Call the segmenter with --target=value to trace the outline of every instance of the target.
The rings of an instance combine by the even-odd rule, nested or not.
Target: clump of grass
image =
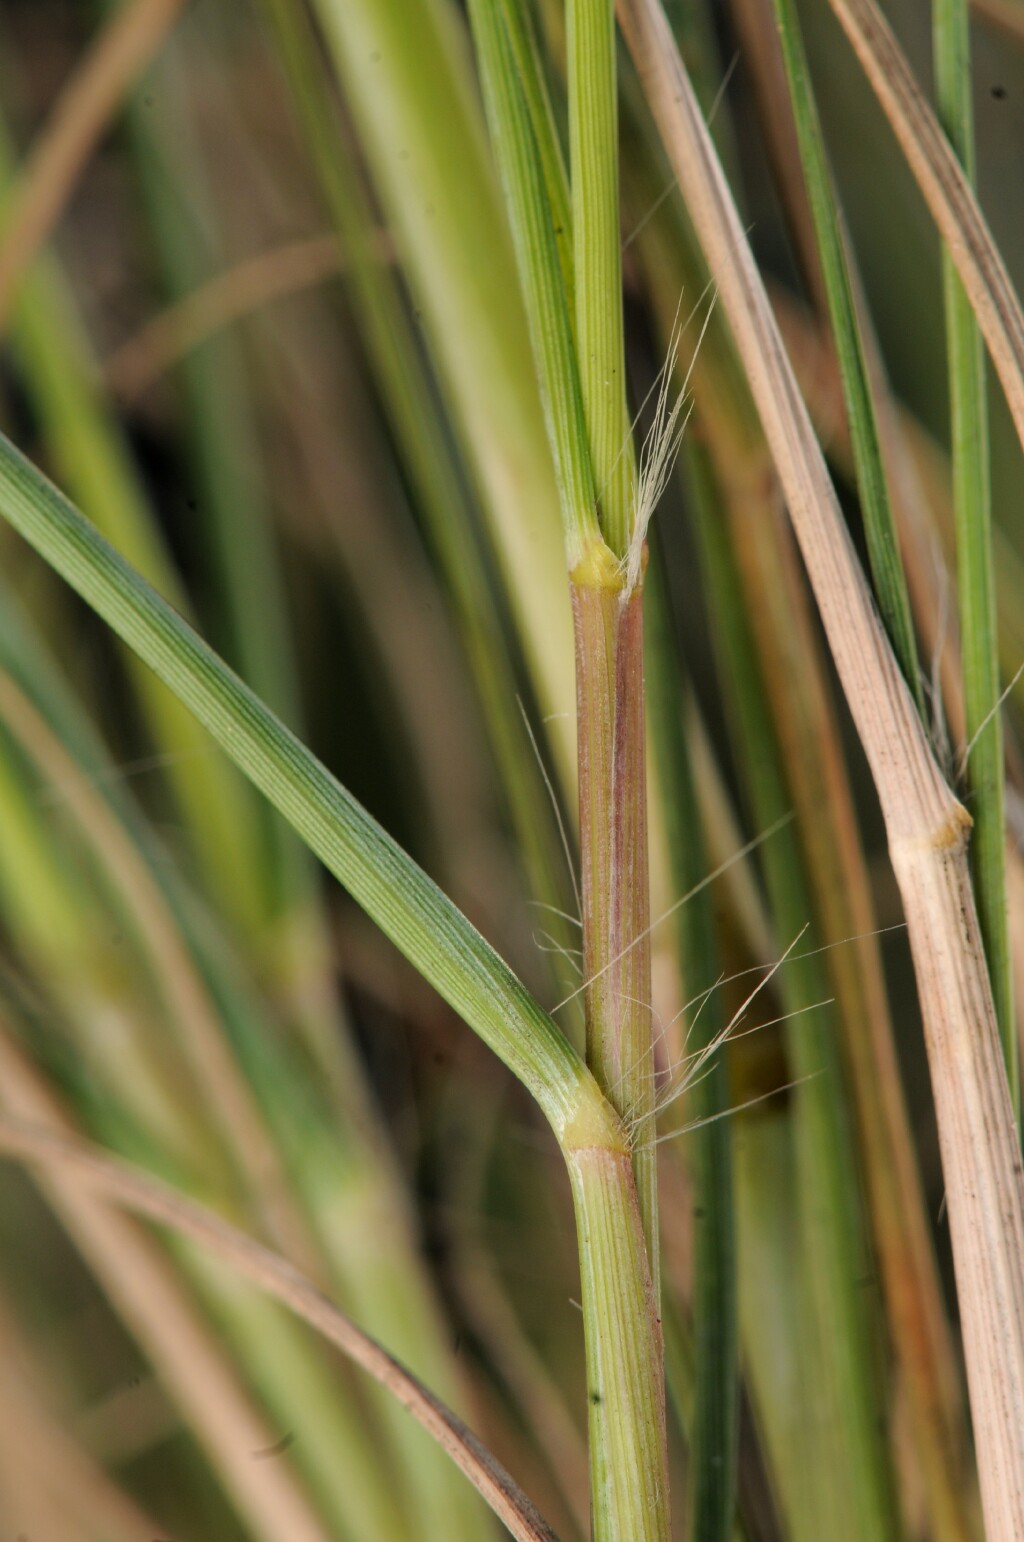
[[[759,105],[813,308],[779,300],[787,340],[803,339],[798,385],[745,233],[757,153],[708,14],[620,0],[621,54],[608,1],[270,0],[244,16],[167,0],[125,0],[55,96],[33,102],[39,42],[5,14],[0,320],[11,338],[0,404],[0,511],[9,530],[0,611],[0,1146],[35,1185],[3,1172],[0,1337],[17,1348],[27,1414],[0,1466],[3,1511],[21,1531],[126,1536],[138,1528],[273,1538],[485,1536],[635,1538],[981,1536],[1008,1540],[1021,1534],[1024,1254],[1012,993],[1004,787],[1017,773],[995,650],[1020,631],[1013,594],[995,594],[993,551],[1013,540],[988,486],[981,336],[1018,424],[1024,379],[1021,309],[974,192],[964,6],[938,6],[939,117],[933,117],[871,0],[834,3],[944,241],[960,638],[940,639],[941,575],[925,558],[950,502],[908,476],[922,430],[894,405],[857,266],[862,224],[844,218],[840,147],[833,176],[815,100],[839,43],[804,42],[789,0],[745,0],[727,25],[758,39]],[[963,805],[927,727],[927,651],[940,646],[948,718],[969,748]],[[947,1195],[968,1400],[959,1387],[957,1332],[937,1281],[933,1192]],[[825,421],[809,357],[825,358],[842,503],[811,424]],[[899,1084],[928,1070],[910,1106],[931,1106],[942,1172]],[[845,742],[830,657],[871,775]],[[158,1412],[151,1429],[131,1411],[141,1366]],[[726,177],[696,101],[711,104]],[[858,563],[858,503],[871,577]],[[126,105],[130,134],[105,134]]]

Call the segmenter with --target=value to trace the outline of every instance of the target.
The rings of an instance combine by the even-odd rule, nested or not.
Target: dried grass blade
[[[1003,261],[969,183],[922,92],[886,20],[872,0],[830,0],[889,121],[947,247],[972,306],[1005,393],[1019,437],[1024,445],[1024,314]]]

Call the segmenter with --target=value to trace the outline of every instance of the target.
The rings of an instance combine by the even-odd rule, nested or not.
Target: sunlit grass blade
[[[443,392],[492,532],[524,653],[528,658],[543,713],[566,714],[573,699],[570,613],[565,588],[556,485],[509,235],[492,166],[488,162],[484,130],[456,13],[433,0],[316,0],[315,8],[360,136],[360,141],[419,312]],[[566,783],[573,763],[572,718],[557,718],[551,730]]]

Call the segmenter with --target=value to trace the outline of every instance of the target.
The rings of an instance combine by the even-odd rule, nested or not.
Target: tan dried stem
[[[21,276],[54,229],[87,162],[129,90],[156,53],[184,5],[186,0],[127,0],[96,39],[64,89],[57,106],[32,147],[0,215],[0,334],[5,329]]]
[[[1024,1535],[1024,1190],[1017,1128],[1014,1123],[967,867],[968,816],[943,780],[874,608],[750,249],[669,27],[657,0],[618,0],[620,20],[668,155],[715,279],[773,455],[840,679],[874,777],[886,825],[889,849],[903,901],[918,982],[942,1153],[985,1517],[991,1542],[1009,1542]]]
[[[948,459],[915,419],[890,397],[883,405],[880,421],[884,433],[899,441],[890,469],[907,473],[893,476],[894,506],[900,526],[903,556],[915,619],[941,685],[942,700],[952,747],[965,745],[966,738],[958,628],[951,610],[951,580],[943,551],[943,542],[951,546],[953,514],[950,502]],[[854,460],[842,410],[842,391],[834,352],[801,306],[780,290],[772,291],[772,306],[820,437],[829,445],[830,458],[852,475]],[[1018,1033],[1024,1047],[1024,856],[1009,831],[1005,855]],[[1008,776],[1012,785],[1020,786],[1022,766],[1013,741],[1006,742]],[[924,528],[930,510],[932,524]]]

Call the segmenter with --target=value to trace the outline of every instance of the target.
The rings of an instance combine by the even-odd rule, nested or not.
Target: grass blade
[[[911,610],[890,500],[863,342],[860,334],[845,250],[845,238],[836,201],[807,64],[797,11],[792,0],[773,0],[823,278],[842,379],[875,591],[893,649],[922,717],[924,705]]]
[[[789,1072],[803,1083],[795,1092],[792,1119],[803,1269],[809,1304],[803,1395],[814,1412],[811,1424],[835,1506],[834,1535],[850,1539],[895,1537],[892,1478],[880,1429],[884,1407],[883,1390],[875,1370],[877,1347],[869,1298],[860,1283],[868,1266],[867,1239],[861,1210],[853,1132],[829,984],[822,957],[813,952],[787,961],[777,984],[789,1020],[784,1031]],[[691,446],[688,465],[703,570],[714,601],[715,644],[739,743],[744,747],[745,791],[756,825],[769,829],[789,812],[791,798],[767,701],[767,691],[732,552],[723,527],[715,484],[705,457]],[[816,914],[795,831],[786,825],[763,847],[761,858],[776,927],[785,941],[796,936]],[[811,1500],[820,1504],[823,1487]]]
[[[565,589],[556,486],[509,235],[492,167],[488,164],[484,131],[454,11],[437,0],[316,0],[315,7],[360,135],[360,140],[422,322],[443,390],[494,537],[525,655],[530,663],[544,714],[564,714],[573,700],[571,620]],[[571,719],[559,719],[555,734],[566,784],[573,759]]]
[[[527,1085],[558,1132],[563,1130],[578,1108],[586,1074],[566,1041],[494,952],[433,883],[193,631],[6,440],[0,443],[0,501],[4,515],[171,688],[417,968]]]
[[[618,184],[618,120],[613,0],[569,0],[567,7],[567,39],[574,252],[576,330],[581,385],[603,533],[618,558],[625,557],[633,533],[635,468],[629,414],[626,406],[622,303],[621,244]]]
[[[508,36],[498,9],[487,0],[475,0],[470,9],[492,139],[508,207],[549,440],[556,466],[568,566],[574,570],[602,540],[597,520],[594,476],[584,414],[584,397],[572,335],[553,222],[536,145]]]
[[[919,87],[889,25],[872,0],[831,0],[832,6],[855,51],[900,144],[967,293],[1006,396],[1019,438],[1024,445],[1024,314],[1002,258],[994,242],[968,180]]]
[[[1003,746],[997,632],[997,606],[991,526],[992,511],[985,359],[973,310],[947,245],[943,251],[943,275],[950,391],[953,486],[966,737],[965,768],[975,826],[971,854],[975,893],[1012,1097],[1018,1121],[1020,1116],[1019,1048],[1014,1010],[1007,913]],[[974,143],[968,12],[965,0],[933,0],[933,35],[939,116],[969,184],[974,182]]]

